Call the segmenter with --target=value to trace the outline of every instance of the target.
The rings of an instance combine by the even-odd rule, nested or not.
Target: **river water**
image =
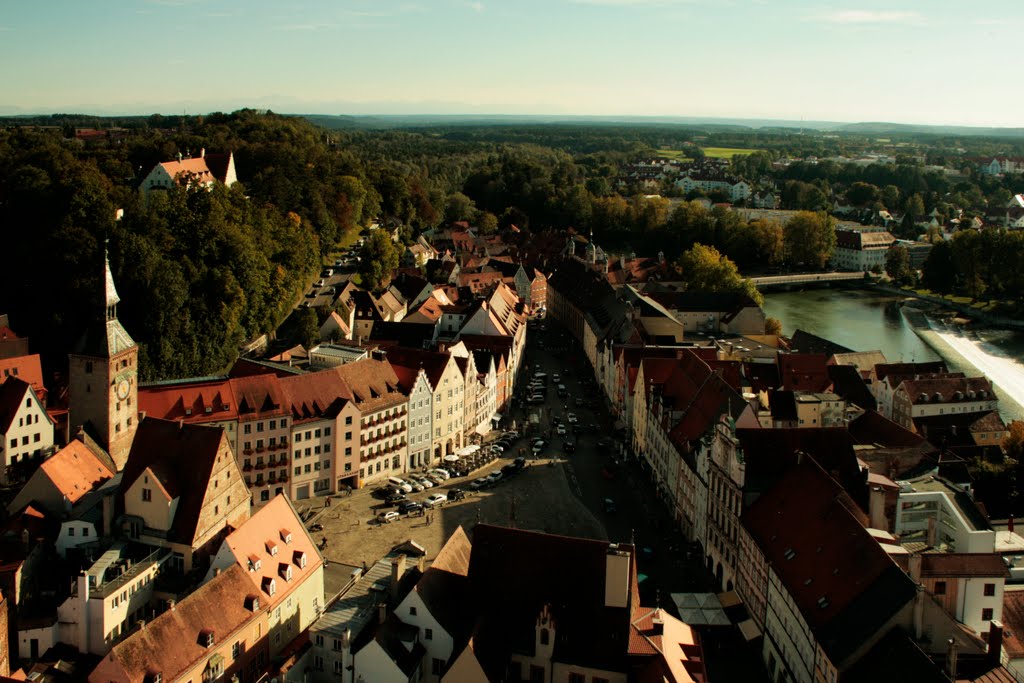
[[[1024,419],[1024,334],[1003,330],[976,328],[966,336],[956,330],[937,324],[919,334],[900,312],[901,297],[858,289],[814,289],[803,291],[769,293],[765,295],[765,313],[781,321],[784,334],[791,335],[798,328],[857,351],[881,350],[889,362],[918,362],[944,359],[951,371],[960,371],[970,376],[985,375],[993,382],[1000,397],[1000,411],[1005,419]]]

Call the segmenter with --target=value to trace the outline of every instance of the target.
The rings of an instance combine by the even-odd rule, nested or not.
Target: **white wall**
[[[59,555],[65,559],[67,550],[81,545],[95,542],[98,538],[94,523],[78,520],[63,521],[56,543],[56,548]]]

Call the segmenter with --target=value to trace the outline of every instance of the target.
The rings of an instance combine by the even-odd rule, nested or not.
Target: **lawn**
[[[737,155],[743,156],[752,154],[756,152],[765,151],[760,149],[746,149],[738,148],[716,147],[705,147],[703,150],[707,158],[731,158]]]
[[[693,160],[692,158],[688,157],[684,151],[676,149],[661,148],[657,152],[658,157],[683,162],[688,162]]]

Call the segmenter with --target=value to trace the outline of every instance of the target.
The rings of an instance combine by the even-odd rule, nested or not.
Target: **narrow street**
[[[670,594],[718,592],[699,552],[689,553],[691,545],[684,540],[666,508],[655,496],[654,487],[638,461],[623,454],[624,433],[616,434],[612,417],[583,352],[571,336],[549,320],[543,327],[531,321],[527,358],[528,368],[519,385],[513,417],[519,425],[529,421],[530,412],[539,415],[532,432],[551,432],[552,438],[542,455],[563,454],[570,488],[605,527],[610,541],[633,543],[637,551],[641,599],[644,605],[658,605],[679,616]],[[705,649],[705,663],[710,680],[769,681],[757,648],[746,645],[735,626],[698,626]],[[538,369],[547,374],[548,394],[543,404],[525,405],[527,383]],[[577,415],[578,435],[557,436],[557,421],[565,422],[569,413]],[[575,453],[566,453],[564,447],[566,437],[576,441]],[[563,399],[556,394],[557,384],[564,384],[569,394]],[[589,405],[576,407],[577,398]]]

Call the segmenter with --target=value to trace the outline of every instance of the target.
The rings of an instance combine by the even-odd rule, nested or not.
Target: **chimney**
[[[926,542],[928,547],[933,549],[936,545],[936,521],[934,517],[928,517],[928,524]]]
[[[913,581],[916,583],[921,583],[922,557],[919,553],[914,553],[909,556],[908,561],[908,573]]]
[[[426,568],[426,564],[425,555],[421,555],[418,560],[417,567],[420,572],[424,572]]]
[[[947,641],[946,671],[952,681],[957,680],[958,645],[955,639],[951,638]]]
[[[378,604],[378,615],[379,623],[383,624],[387,617],[388,611],[387,602],[382,602]]]
[[[624,608],[628,606],[629,583],[631,552],[615,544],[610,544],[606,553],[605,602],[605,607],[620,607]]]
[[[200,151],[200,158],[205,158],[205,148],[201,148]]]
[[[215,567],[213,570],[213,576],[216,577],[220,575],[221,571],[220,567]]]
[[[391,572],[390,595],[392,600],[397,602],[399,587],[399,582],[404,574],[406,555],[402,554],[397,557],[392,559],[391,564]]]
[[[169,599],[168,602],[168,609],[171,611],[175,611],[175,600],[173,599]]]
[[[143,620],[138,621],[140,630],[145,630],[146,628],[146,622],[143,618]]]
[[[988,649],[987,656],[989,664],[994,668],[999,667],[1001,663],[1001,659],[1003,636],[1003,626],[1001,621],[994,620],[990,622],[990,629],[988,633]]]

